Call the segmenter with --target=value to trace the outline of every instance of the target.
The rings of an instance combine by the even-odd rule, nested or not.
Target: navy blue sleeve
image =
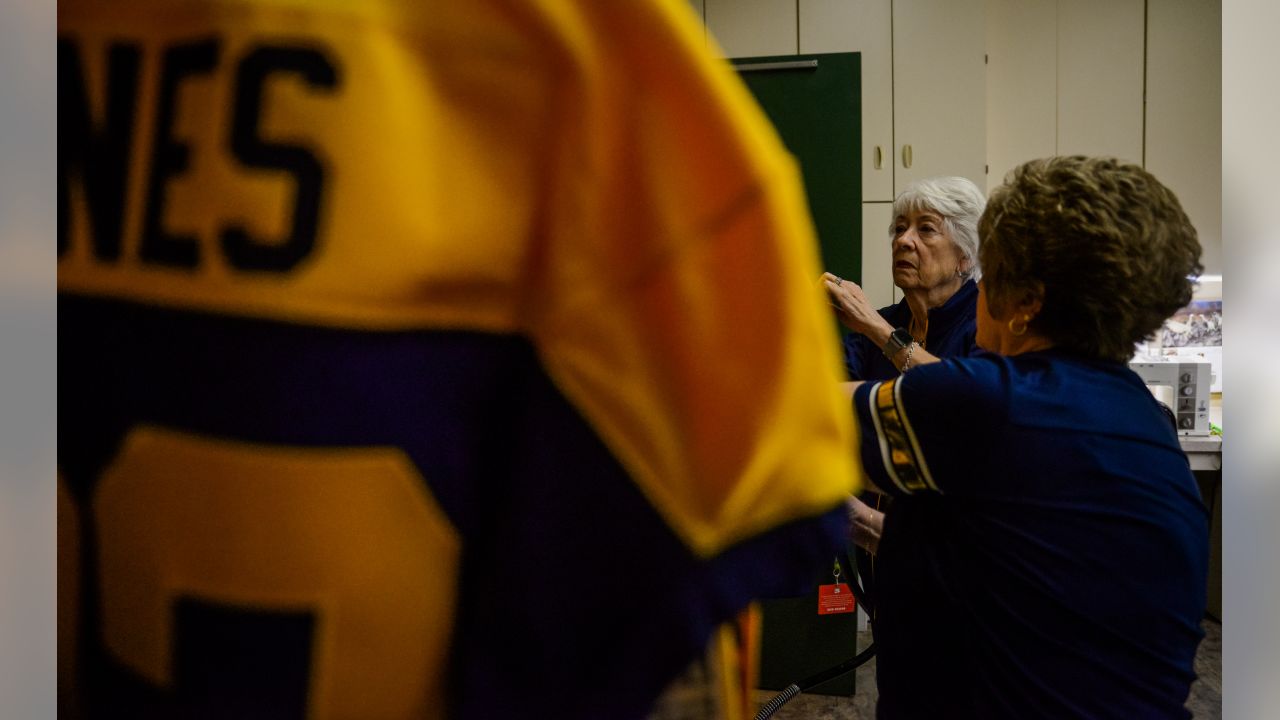
[[[849,332],[845,334],[842,339],[844,357],[846,371],[850,380],[864,380],[868,378],[868,359],[867,354],[871,344],[866,337],[858,333]]]
[[[900,377],[862,385],[855,391],[853,403],[860,425],[860,459],[869,478],[886,493],[899,496],[926,493],[961,493],[972,490],[972,479],[981,475],[974,470],[990,452],[990,440],[1007,421],[1007,380],[1003,365],[991,354],[972,358],[952,359],[917,367]]]

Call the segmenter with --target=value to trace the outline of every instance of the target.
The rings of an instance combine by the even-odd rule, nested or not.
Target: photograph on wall
[[[1161,337],[1161,344],[1164,348],[1222,346],[1222,300],[1195,300],[1177,312],[1165,322]]]
[[[1211,392],[1222,392],[1222,299],[1207,300],[1194,300],[1187,306],[1178,311],[1166,321],[1159,335],[1162,355],[1166,357],[1191,358],[1208,361],[1211,365]]]

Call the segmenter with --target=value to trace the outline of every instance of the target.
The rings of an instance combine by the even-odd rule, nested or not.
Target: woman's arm
[[[846,502],[847,513],[851,523],[850,537],[856,545],[873,554],[877,553],[878,545],[882,533],[885,514],[864,503],[856,497],[850,496]]]
[[[822,281],[841,322],[845,327],[868,338],[876,348],[883,348],[894,329],[869,302],[860,286],[853,281],[840,278],[830,273],[823,273]],[[889,357],[890,362],[901,371],[923,364],[937,362],[941,359],[926,351],[916,342]]]
[[[941,359],[925,350],[919,343],[914,342],[909,346],[898,351],[890,360],[893,365],[903,372],[910,368],[925,364],[939,362]]]
[[[822,281],[841,322],[848,329],[866,336],[882,348],[893,328],[869,302],[861,288],[855,282],[841,278],[828,272],[823,274]]]

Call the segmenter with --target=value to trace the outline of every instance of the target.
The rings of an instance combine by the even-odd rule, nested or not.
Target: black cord
[[[857,655],[833,667],[806,678],[789,686],[762,706],[755,716],[753,720],[767,720],[779,709],[797,695],[851,671],[864,664],[875,655],[876,647],[873,641],[869,646]]]
[[[767,720],[778,710],[797,695],[858,668],[876,655],[876,645],[874,641],[861,652],[846,661],[790,685],[763,705],[754,717],[754,720]],[[837,553],[836,562],[841,566],[841,572],[845,575],[859,605],[867,607],[865,594],[857,575],[849,571],[846,565],[847,556],[843,558]]]

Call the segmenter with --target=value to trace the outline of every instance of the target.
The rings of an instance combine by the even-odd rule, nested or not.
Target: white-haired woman
[[[978,261],[978,222],[987,202],[981,190],[967,178],[951,176],[931,178],[913,182],[894,200],[894,221],[890,229],[894,284],[903,291],[903,301],[875,311],[857,283],[826,272],[822,278],[843,325],[852,331],[844,340],[845,361],[850,381],[878,381],[893,378],[911,367],[951,357],[965,357],[975,352]],[[883,504],[879,496],[849,499],[848,511],[853,524],[853,542],[868,553],[876,553],[884,519]],[[870,555],[858,554],[859,571],[868,595],[868,612],[874,611],[874,567]]]
[[[911,367],[947,357],[970,355],[975,349],[978,260],[977,222],[985,206],[985,196],[973,182],[961,177],[938,177],[913,182],[894,200],[894,221],[890,229],[894,284],[903,291],[903,301],[875,311],[858,284],[826,272],[822,278],[842,323],[853,332],[845,337],[845,358],[850,380],[871,381],[891,378]]]

